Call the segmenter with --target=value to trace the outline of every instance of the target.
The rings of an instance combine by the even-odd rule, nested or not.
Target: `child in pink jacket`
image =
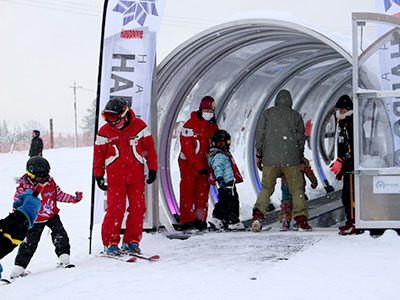
[[[70,245],[68,235],[64,228],[58,213],[60,211],[57,206],[57,202],[78,203],[82,198],[82,192],[76,192],[74,196],[63,192],[53,179],[49,174],[50,166],[46,158],[35,156],[28,160],[26,174],[21,177],[14,198],[14,206],[19,200],[18,196],[28,189],[34,190],[37,184],[42,183],[44,187],[39,196],[41,200],[41,208],[38,216],[32,228],[29,230],[25,240],[20,246],[15,261],[15,265],[9,277],[13,278],[24,275],[25,270],[34,254],[36,250],[45,226],[50,227],[52,240],[55,247],[55,252],[59,259],[59,267],[74,267],[69,261]]]

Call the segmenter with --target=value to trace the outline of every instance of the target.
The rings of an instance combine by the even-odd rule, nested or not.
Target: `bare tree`
[[[28,120],[27,122],[23,124],[23,129],[21,130],[17,141],[20,142],[29,142],[32,138],[32,131],[35,130],[39,130],[42,136],[43,136],[48,133],[47,132],[47,131],[39,121],[35,120]]]
[[[5,143],[9,141],[8,137],[10,133],[8,129],[8,122],[5,120],[4,119],[2,123],[0,123],[0,141],[1,143]]]
[[[96,113],[96,99],[94,99],[90,107],[86,109],[87,114],[82,118],[82,124],[80,127],[86,135],[87,134],[94,134],[95,123]]]

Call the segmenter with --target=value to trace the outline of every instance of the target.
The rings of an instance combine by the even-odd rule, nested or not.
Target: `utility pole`
[[[75,81],[74,80],[73,84],[74,85],[69,87],[74,89],[74,106],[75,124],[75,147],[79,146],[78,145],[77,125],[77,116],[76,99],[76,91],[78,88],[82,88],[82,86],[77,86]]]

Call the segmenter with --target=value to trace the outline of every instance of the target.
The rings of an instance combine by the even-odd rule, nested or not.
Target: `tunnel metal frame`
[[[400,90],[379,90],[368,88],[360,88],[359,81],[361,68],[367,59],[373,55],[381,46],[390,41],[394,34],[400,33],[400,18],[388,15],[373,13],[352,13],[352,29],[353,83],[354,125],[354,152],[355,156],[354,161],[354,180],[355,184],[354,188],[355,204],[355,223],[357,229],[378,229],[387,228],[400,229],[400,216],[397,214],[393,215],[393,211],[400,212],[399,193],[386,193],[375,192],[375,186],[369,190],[370,186],[375,181],[384,183],[387,177],[397,177],[397,183],[400,179],[400,166],[395,164],[394,166],[382,167],[365,167],[361,166],[360,142],[362,138],[360,131],[362,124],[361,114],[362,105],[370,101],[380,101],[383,103],[386,98],[400,98]],[[358,32],[359,27],[365,26],[366,23],[383,24],[395,27],[376,40],[359,56],[360,36]]]
[[[166,194],[174,191],[171,185],[169,160],[170,147],[173,125],[186,98],[191,91],[193,87],[218,59],[223,59],[227,53],[231,53],[249,44],[277,39],[290,44],[289,40],[298,47],[313,50],[311,40],[327,49],[332,49],[333,54],[338,54],[351,68],[352,60],[351,55],[341,46],[332,39],[313,29],[299,24],[278,20],[256,19],[248,19],[230,22],[213,27],[195,36],[179,46],[165,58],[157,68],[157,96],[152,100],[157,102],[176,74],[180,72],[185,66],[185,62],[193,60],[198,53],[211,45],[224,42],[228,49],[223,48],[204,58],[200,59],[196,69],[191,71],[183,83],[181,88],[172,94],[172,98],[178,101],[170,101],[163,116],[159,116],[157,111],[152,111],[152,117],[159,120],[157,128],[160,171],[160,186],[162,202],[168,206],[173,205],[177,209],[175,196]],[[244,80],[248,73],[245,66],[242,76],[236,82],[231,84],[222,97],[221,109],[217,107],[216,115],[219,119],[222,110],[240,84],[240,80]],[[263,100],[263,108],[267,107],[271,101],[272,93],[267,93]],[[173,211],[164,207],[169,221],[174,222]],[[305,88],[302,95],[303,99],[312,92],[313,88],[311,83],[309,88]],[[266,61],[264,56],[259,59],[253,58],[252,63],[256,65]],[[313,130],[312,137],[314,147],[318,147],[317,142],[317,132]],[[327,79],[338,70],[334,66],[325,77]],[[296,75],[289,72],[281,79],[286,82],[290,77]],[[254,136],[257,120],[253,119],[251,131]],[[247,160],[251,169],[255,169],[254,160]],[[254,148],[250,138],[248,148],[253,154]],[[341,87],[337,85],[331,95],[336,95]],[[333,102],[332,97],[325,97],[325,103]],[[173,198],[175,203],[168,203],[167,198]],[[277,83],[275,89],[277,90],[284,85]],[[348,78],[343,82],[348,82]]]

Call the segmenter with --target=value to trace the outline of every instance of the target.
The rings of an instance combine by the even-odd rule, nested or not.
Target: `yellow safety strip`
[[[12,238],[10,234],[4,233],[3,232],[3,236],[9,239],[12,243],[12,244],[19,245],[23,242],[23,241],[15,239]],[[0,231],[1,232],[2,232],[1,228]]]
[[[27,175],[32,179],[36,178],[35,177],[35,175],[31,173],[27,170],[26,171]]]

